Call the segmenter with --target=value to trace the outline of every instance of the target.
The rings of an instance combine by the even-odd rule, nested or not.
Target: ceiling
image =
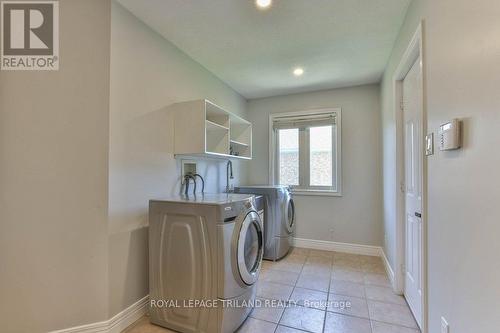
[[[274,0],[271,8],[265,11],[257,9],[253,0],[117,0],[126,8],[152,28],[245,97],[249,99],[293,93],[374,83],[380,80],[405,15],[410,0]],[[293,77],[292,70],[298,66],[303,67],[306,72],[300,77]]]

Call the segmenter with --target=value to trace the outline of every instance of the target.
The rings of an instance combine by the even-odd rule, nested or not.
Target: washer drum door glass
[[[238,266],[242,279],[246,284],[250,285],[256,282],[258,276],[258,272],[262,260],[263,250],[263,240],[262,229],[259,222],[259,218],[257,213],[251,211],[246,217],[240,230],[238,244]]]
[[[286,226],[289,232],[292,233],[295,220],[295,208],[293,199],[289,197],[286,202],[285,205],[285,210]]]

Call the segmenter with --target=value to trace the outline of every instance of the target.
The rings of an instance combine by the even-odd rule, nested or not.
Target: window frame
[[[307,186],[309,187],[295,186],[291,187],[294,194],[299,195],[339,196],[342,196],[342,190],[341,145],[341,129],[342,125],[341,118],[341,108],[324,108],[320,109],[312,109],[299,111],[280,113],[273,113],[269,115],[269,180],[270,184],[276,184],[279,174],[279,161],[278,157],[279,151],[279,136],[274,128],[274,120],[282,117],[305,116],[316,114],[336,113],[336,128],[335,135],[332,135],[332,170],[335,174],[336,188],[319,186]],[[309,141],[308,128],[304,129],[299,129],[299,148],[302,141],[304,149],[299,149],[299,184],[305,184],[309,183],[310,171],[310,167],[308,164],[309,158],[304,155],[310,153]],[[336,140],[336,145],[333,144]]]

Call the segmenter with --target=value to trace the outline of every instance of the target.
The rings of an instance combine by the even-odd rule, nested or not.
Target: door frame
[[[396,125],[396,201],[396,251],[393,288],[396,293],[403,294],[404,290],[405,278],[403,269],[405,261],[405,205],[404,184],[405,180],[404,159],[404,129],[402,103],[403,93],[403,82],[408,72],[418,58],[420,58],[420,68],[422,80],[422,147],[425,147],[424,141],[427,130],[426,93],[425,60],[423,45],[423,23],[421,21],[401,58],[392,78],[394,98],[394,105]],[[427,182],[427,159],[423,155],[422,162],[422,238],[421,242],[422,256],[421,278],[422,284],[422,309],[421,328],[423,333],[428,332],[428,300],[427,277]]]

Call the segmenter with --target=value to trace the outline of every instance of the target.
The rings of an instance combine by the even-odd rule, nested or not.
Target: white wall
[[[13,332],[38,333],[107,319],[107,241],[108,132],[109,82],[110,1],[98,0],[60,1],[60,71],[1,71],[0,76],[0,326],[0,332]]]
[[[382,242],[382,191],[381,168],[380,117],[379,85],[368,85],[357,87],[282,96],[253,100],[248,102],[248,118],[253,124],[254,157],[249,166],[249,183],[254,184],[264,184],[268,182],[268,164],[269,114],[274,113],[305,110],[314,108],[331,107],[342,107],[342,197],[296,196],[297,225],[296,236],[301,238],[381,246]],[[333,227],[334,233],[329,232]]]
[[[395,238],[394,231],[395,221],[393,192],[395,184],[395,126],[391,78],[402,54],[420,20],[424,20],[425,39],[424,43],[428,128],[435,133],[442,122],[455,117],[462,119],[464,127],[464,148],[454,152],[438,152],[428,158],[428,266],[430,333],[440,333],[440,316],[445,315],[453,333],[488,332],[497,332],[500,325],[500,286],[499,242],[500,228],[498,213],[500,174],[500,155],[497,150],[500,145],[500,100],[498,92],[500,84],[500,23],[500,2],[493,0],[470,1],[466,0],[414,0],[411,5],[386,71],[382,86],[382,121],[384,140],[384,220],[387,237],[385,250],[394,264]]]
[[[246,100],[225,84],[143,23],[117,3],[112,3],[111,42],[111,86],[110,109],[109,246],[110,266],[109,277],[110,299],[110,317],[148,293],[147,238],[148,200],[180,192],[180,162],[173,158],[173,127],[172,118],[165,109],[172,103],[195,99],[206,98],[241,116],[246,117]],[[209,162],[199,161],[199,172],[206,178],[206,192],[219,192],[225,189],[226,162]],[[244,162],[235,162],[235,184],[246,177]]]

